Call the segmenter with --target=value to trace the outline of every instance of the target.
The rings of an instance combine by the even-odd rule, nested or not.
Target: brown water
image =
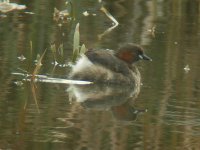
[[[18,3],[27,5],[27,10],[15,11],[0,15],[0,98],[0,149],[38,149],[51,150],[55,149],[84,150],[107,150],[111,149],[118,150],[147,149],[152,150],[167,150],[200,149],[200,78],[199,74],[200,70],[200,4],[199,0],[171,1],[156,0],[152,1],[131,0],[127,1],[105,1],[104,5],[119,22],[119,26],[98,40],[98,36],[112,26],[112,22],[99,10],[100,4],[95,1],[72,1],[74,7],[73,9],[76,20],[63,23],[61,27],[53,19],[54,6],[60,10],[66,9],[65,1],[45,1],[36,0],[32,1],[18,1]],[[114,49],[124,43],[133,42],[141,45],[146,49],[146,53],[153,58],[153,62],[139,62],[137,65],[141,73],[143,85],[137,98],[129,99],[130,94],[135,90],[125,87],[70,87],[71,92],[68,85],[51,83],[38,83],[34,86],[28,82],[22,82],[23,85],[17,85],[21,79],[12,73],[25,71],[32,72],[34,68],[33,62],[36,58],[37,54],[41,54],[47,48],[40,74],[56,77],[66,77],[71,67],[64,67],[60,66],[69,62],[72,55],[73,36],[75,25],[80,22],[81,42],[88,47],[98,47]],[[54,58],[50,47],[50,43],[55,43],[57,47],[63,43],[64,56],[57,54],[56,59],[60,65],[52,65]],[[70,98],[74,88],[83,95],[76,98]],[[82,13],[87,10],[91,14],[97,14],[85,17]],[[85,101],[84,92],[94,101]],[[22,55],[26,58],[23,62],[17,58]],[[150,32],[154,26],[156,32]],[[30,41],[32,41],[32,52],[31,50]]]

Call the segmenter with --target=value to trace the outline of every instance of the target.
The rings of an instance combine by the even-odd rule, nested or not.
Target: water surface
[[[5,14],[0,13],[0,79],[1,83],[0,90],[0,149],[67,149],[71,150],[96,149],[117,149],[121,150],[142,149],[179,149],[199,149],[200,127],[200,79],[199,75],[200,69],[200,1],[143,1],[139,0],[131,1],[106,1],[102,3],[120,24],[118,26],[99,40],[98,36],[105,32],[108,28],[113,26],[112,22],[99,10],[101,6],[97,1],[72,1],[75,19],[68,22],[58,22],[53,19],[54,8],[63,10],[70,7],[65,6],[65,1],[17,1],[17,3],[27,5],[26,10],[12,11]],[[122,44],[130,42],[142,45],[148,55],[152,57],[153,62],[140,62],[136,64],[140,70],[143,84],[137,97],[129,98],[132,92],[131,88],[105,87],[78,87],[78,91],[83,91],[92,96],[94,101],[82,102],[83,94],[78,98],[71,95],[69,85],[50,83],[36,83],[35,87],[31,82],[22,82],[23,85],[15,84],[22,80],[11,73],[24,71],[33,72],[35,60],[38,54],[42,54],[46,48],[47,50],[40,73],[53,77],[66,78],[70,70],[69,66],[62,66],[71,61],[74,29],[78,21],[80,24],[81,42],[89,48],[93,47],[115,49]],[[59,65],[55,66],[53,64],[55,57],[50,49],[50,44],[55,44],[57,48],[63,43],[64,55],[56,54],[56,59]],[[95,15],[83,16],[84,10]],[[22,55],[26,58],[23,62],[19,59]]]

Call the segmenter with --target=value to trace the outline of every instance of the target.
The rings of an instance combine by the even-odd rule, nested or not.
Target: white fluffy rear
[[[81,56],[81,57],[77,62],[72,68],[72,74],[74,74],[78,72],[83,71],[89,67],[90,67],[94,64],[84,55]]]
[[[97,79],[100,79],[102,76],[102,80],[109,80],[113,78],[113,74],[111,70],[107,69],[107,68],[97,64],[93,64],[87,57],[88,56],[82,55],[80,59],[77,62],[72,68],[72,70],[70,76],[72,77],[76,76],[80,77],[78,79],[82,79],[81,77],[83,77],[83,79],[89,77],[90,78],[92,82],[93,81]]]

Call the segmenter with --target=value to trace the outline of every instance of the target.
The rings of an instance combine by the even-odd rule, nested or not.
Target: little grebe
[[[87,81],[91,81],[95,83],[108,83],[127,84],[131,85],[133,84],[140,83],[140,74],[138,70],[133,64],[135,62],[139,60],[147,60],[151,61],[152,59],[145,55],[142,48],[134,44],[130,43],[123,46],[117,51],[116,52],[112,50],[92,50],[94,49],[89,50],[83,55],[80,58],[77,62],[72,68],[72,70],[70,74],[71,79],[82,80]]]

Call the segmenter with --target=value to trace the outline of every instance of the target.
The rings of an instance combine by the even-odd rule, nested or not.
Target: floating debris
[[[63,63],[63,67],[69,67],[69,65],[65,63],[64,65]]]
[[[52,65],[57,66],[59,63],[56,61],[55,61],[51,63]]]
[[[59,63],[55,61],[55,62],[50,63],[55,66],[63,68],[68,67],[70,66],[67,64],[59,64]]]
[[[24,61],[26,59],[22,54],[21,56],[17,57],[20,61]]]
[[[70,20],[71,20],[69,11],[66,9],[61,11],[56,8],[54,8],[54,11],[53,18],[56,22],[60,22],[61,20],[62,23],[66,23]]]
[[[85,16],[89,16],[90,14],[89,15],[88,11],[84,11],[83,14]]]
[[[174,44],[177,45],[178,43],[179,42],[175,41]]]
[[[85,11],[84,10],[83,15],[87,17],[87,16],[92,15],[92,16],[96,16],[98,14],[92,13],[92,14],[87,11]]]
[[[36,13],[30,12],[24,12],[24,13],[32,15]]]
[[[62,27],[63,26],[60,22],[58,25],[58,27]]]
[[[18,86],[22,86],[23,84],[23,82],[21,81],[17,81],[13,83],[16,84]]]
[[[26,6],[25,5],[21,5],[14,3],[4,2],[0,2],[0,12],[5,13],[16,10],[21,10],[26,9]]]
[[[65,23],[65,24],[71,22],[73,20],[75,20],[75,14],[74,16],[73,6],[71,0],[69,3],[68,0],[65,4],[67,7],[66,6],[64,10],[60,10],[56,8],[54,8],[53,19],[55,21],[58,23],[62,24]]]
[[[151,33],[151,34],[155,39],[155,30],[156,26],[151,27],[153,28],[146,30]]]
[[[184,67],[185,73],[188,73],[190,70],[189,65],[187,65]]]

